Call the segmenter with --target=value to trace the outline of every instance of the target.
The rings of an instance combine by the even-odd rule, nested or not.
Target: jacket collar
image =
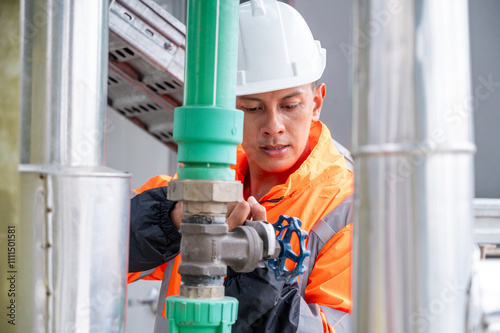
[[[344,158],[333,145],[330,132],[326,125],[319,121],[312,123],[309,138],[309,142],[311,149],[311,153],[300,167],[294,173],[290,175],[285,183],[273,187],[265,196],[261,198],[261,202],[277,202],[286,197],[291,196],[297,192],[326,180],[332,175],[347,170]],[[248,172],[248,162],[246,154],[240,144],[237,150],[237,164],[234,168],[236,172],[236,179],[243,182]]]

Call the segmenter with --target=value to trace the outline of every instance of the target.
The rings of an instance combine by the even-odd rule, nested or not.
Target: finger
[[[178,230],[180,229],[180,225],[182,221],[183,217],[183,205],[182,201],[180,201],[176,203],[174,208],[170,213],[170,218],[173,224],[176,228]]]
[[[253,220],[258,221],[258,220],[263,221],[267,221],[267,213],[265,207],[259,204],[256,199],[252,196],[248,197],[248,202],[250,206],[251,214]]]
[[[239,202],[231,202],[227,204],[227,208],[226,219],[228,218],[238,203]]]
[[[243,225],[248,216],[251,212],[250,206],[248,202],[244,201],[237,203],[236,205],[227,218],[228,228],[229,226],[229,231],[230,231],[235,227]]]

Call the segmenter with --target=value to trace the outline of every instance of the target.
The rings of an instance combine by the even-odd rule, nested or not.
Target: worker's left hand
[[[267,217],[266,210],[264,206],[260,205],[254,197],[250,196],[247,201],[243,201],[238,203],[232,203],[228,204],[226,217],[229,229],[229,231],[238,226],[242,226],[246,220],[256,220],[266,221]]]

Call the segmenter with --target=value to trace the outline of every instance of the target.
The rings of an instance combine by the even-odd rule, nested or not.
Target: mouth
[[[277,156],[284,155],[288,150],[290,146],[288,145],[266,145],[260,147],[261,150],[268,155],[273,156]]]

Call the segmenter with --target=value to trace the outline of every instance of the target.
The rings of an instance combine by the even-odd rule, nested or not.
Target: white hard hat
[[[301,15],[292,7],[284,3],[273,0],[253,0],[240,5],[239,24],[239,33],[237,83],[236,93],[238,96],[243,95],[260,93],[289,88],[313,82],[320,78],[326,66],[326,50],[322,48],[319,41],[315,41],[307,24]]]

